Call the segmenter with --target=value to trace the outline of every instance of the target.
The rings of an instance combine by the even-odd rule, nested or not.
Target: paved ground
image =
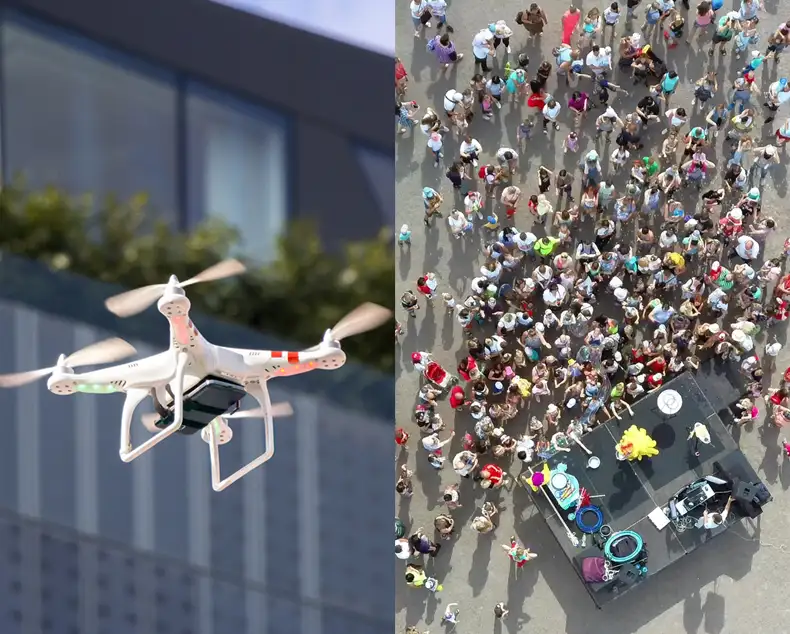
[[[438,633],[444,604],[450,600],[462,604],[458,634],[509,632],[588,634],[592,632],[658,634],[673,632],[720,634],[786,631],[788,581],[776,571],[788,566],[784,541],[790,527],[790,463],[780,456],[776,432],[758,425],[742,430],[740,445],[772,490],[776,500],[756,526],[728,532],[712,545],[697,551],[605,611],[596,610],[541,519],[536,516],[525,492],[501,493],[507,508],[493,537],[478,537],[467,524],[485,494],[468,486],[462,489],[463,508],[456,512],[461,537],[447,545],[433,564],[446,589],[437,598],[404,586],[401,565],[397,565],[397,631],[414,624]],[[453,194],[443,174],[426,155],[426,139],[419,131],[397,141],[397,225],[407,221],[414,229],[413,244],[398,255],[396,298],[424,272],[436,271],[444,288],[462,297],[482,263],[477,239],[459,242],[451,238],[444,222],[426,231],[422,224],[421,188],[429,184],[446,196],[445,211],[453,207]],[[559,18],[567,5],[544,2],[551,23],[539,44],[527,42],[527,34],[513,22],[515,14],[530,3],[507,0],[492,3],[469,0],[453,0],[448,12],[456,42],[467,58],[443,77],[423,38],[415,38],[404,0],[397,14],[397,51],[411,75],[410,97],[441,112],[441,97],[450,87],[465,88],[472,71],[471,38],[475,32],[496,19],[506,19],[515,32],[512,58],[523,50],[530,55],[532,71],[559,41]],[[406,324],[397,371],[398,423],[412,430],[410,417],[418,378],[410,369],[410,352],[430,349],[447,368],[455,368],[463,341],[457,323],[438,306],[421,310],[416,321],[398,316]],[[396,502],[399,516],[416,526],[430,527],[437,511],[441,487],[458,479],[450,468],[435,473],[414,441],[407,461],[417,472],[414,497]],[[528,194],[537,193],[535,169],[542,163],[553,169],[565,163],[560,147],[568,127],[553,136],[537,135],[522,160],[516,182]],[[490,123],[476,118],[471,129],[484,148],[484,158],[489,159],[500,145],[515,146],[515,128],[528,109],[505,106]],[[684,79],[674,104],[690,105],[690,84],[700,77],[709,61],[707,54],[682,46],[666,55],[661,42],[656,49]],[[786,156],[764,193],[766,213],[778,219],[784,236],[790,224],[782,199],[786,196]],[[507,558],[498,546],[514,533],[540,555],[515,580]],[[741,64],[728,55],[715,61],[722,88],[729,84]],[[763,43],[769,29],[787,17],[773,0],[762,13]],[[506,621],[495,623],[492,610],[497,601],[507,601],[511,613]],[[467,413],[455,421],[458,437],[449,454],[454,455],[463,432],[470,427]],[[778,76],[772,63],[759,79],[764,89]],[[457,155],[457,144],[448,137],[444,148],[448,160]],[[614,100],[613,104],[622,116],[634,99]],[[777,236],[769,242],[768,254],[776,253],[782,240]],[[656,131],[647,143],[648,148],[660,145],[660,133]],[[455,420],[447,405],[441,413],[450,426]],[[524,210],[516,226],[529,229]],[[782,354],[778,367],[790,365],[790,355]],[[594,142],[582,134],[582,150]],[[721,142],[718,155],[708,155],[712,161],[721,160]],[[498,69],[506,59],[495,59]],[[549,90],[557,85],[552,76]]]

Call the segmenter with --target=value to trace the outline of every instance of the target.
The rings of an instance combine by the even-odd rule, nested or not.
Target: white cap
[[[401,226],[400,233],[406,233],[409,231],[409,227],[408,224],[404,224]]]
[[[720,332],[720,326],[716,323],[714,323],[709,325],[708,329],[710,333],[716,334]]]
[[[624,288],[620,287],[614,290],[614,294],[615,298],[622,303],[628,296],[628,291]]]
[[[739,221],[743,219],[743,213],[741,209],[737,207],[734,207],[727,215],[729,216],[733,219]]]
[[[752,58],[756,58],[760,56],[760,52],[759,50],[755,50],[751,52],[751,54]]]
[[[535,328],[538,332],[543,333],[545,330],[545,328],[543,324],[539,322],[535,324]]]
[[[767,145],[765,148],[765,153],[769,155],[769,156],[773,156],[775,153],[776,149],[775,147],[771,145]]]
[[[733,330],[732,335],[731,334],[733,340],[738,343],[742,343],[746,339],[746,335],[742,330],[736,329],[737,330]]]

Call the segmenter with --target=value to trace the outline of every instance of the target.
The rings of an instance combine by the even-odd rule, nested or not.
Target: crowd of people
[[[395,61],[397,134],[425,139],[428,159],[445,173],[456,201],[427,185],[422,191],[426,231],[441,221],[457,241],[482,234],[485,263],[460,297],[432,272],[425,272],[400,299],[403,311],[396,338],[427,302],[440,303],[456,318],[462,357],[456,369],[443,367],[428,349],[412,352],[413,369],[423,375],[412,416],[420,434],[401,421],[395,433],[398,446],[414,447],[434,469],[453,468],[459,482],[437,492],[445,507],[431,526],[408,531],[404,521],[396,520],[396,556],[406,561],[405,583],[436,591],[444,581],[431,578],[419,558],[440,556],[442,542],[456,536],[453,512],[459,507],[463,480],[485,489],[509,489],[519,481],[510,475],[512,461],[536,465],[558,431],[581,434],[612,417],[632,417],[634,403],[682,372],[696,372],[706,361],[737,364],[746,386],[735,407],[734,425],[755,421],[763,398],[775,425],[790,423],[790,368],[776,387],[763,380],[782,347],[773,332],[790,314],[790,275],[783,274],[790,243],[766,258],[766,240],[778,223],[762,211],[764,187],[790,138],[790,118],[770,126],[790,96],[788,79],[776,78],[762,95],[756,81],[770,71],[790,43],[790,22],[777,24],[764,46],[757,48],[760,0],[736,0],[737,8],[727,11],[719,0],[701,2],[695,7],[670,0],[616,2],[584,12],[572,6],[561,17],[561,39],[548,60],[531,60],[517,49],[529,38],[540,38],[550,18],[537,3],[518,13],[513,24],[497,19],[462,43],[448,22],[446,0],[411,0],[415,38],[423,38],[443,72],[454,64],[468,83],[446,92],[434,108],[409,99],[409,73],[399,59]],[[678,45],[700,51],[705,59],[729,55],[742,60],[731,77],[719,77],[713,69],[694,79],[693,99],[683,104],[676,94],[681,78],[671,60]],[[566,170],[538,166],[528,177],[526,191],[514,183],[521,156],[545,135],[562,140]],[[512,132],[507,146],[483,149],[474,129],[505,109],[525,106],[531,113]],[[454,428],[467,424],[460,451],[449,457],[444,449],[455,436],[438,410],[443,401],[455,412]],[[470,526],[482,535],[495,527],[499,508],[488,501]],[[501,547],[519,568],[537,556],[514,537]],[[413,471],[403,465],[395,488],[399,496],[411,496]],[[401,249],[410,249],[412,227],[405,222],[397,235]],[[710,161],[717,138],[724,141],[724,156]],[[456,157],[445,154],[445,143],[452,138],[460,147]],[[443,615],[452,624],[459,618],[455,603]],[[631,93],[637,101],[633,109],[618,106]],[[508,608],[498,603],[494,614],[502,619]],[[504,55],[504,66],[491,62]]]

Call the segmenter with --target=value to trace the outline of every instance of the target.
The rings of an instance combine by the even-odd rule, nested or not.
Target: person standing
[[[410,7],[411,17],[415,28],[414,37],[420,37],[423,33],[424,29],[430,28],[431,24],[430,19],[431,15],[426,0],[412,0],[410,3]]]
[[[425,0],[433,20],[436,20],[437,29],[442,29],[442,27],[448,27],[448,31],[452,30],[447,23],[446,13],[447,5],[446,0]]]
[[[494,32],[490,28],[486,28],[479,31],[474,37],[472,42],[472,46],[475,63],[475,70],[479,65],[483,73],[487,73],[491,71],[488,65],[487,60],[489,55],[493,56],[495,53],[494,44]]]

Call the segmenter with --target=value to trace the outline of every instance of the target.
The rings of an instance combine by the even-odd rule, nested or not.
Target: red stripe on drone
[[[282,358],[283,354],[281,351],[272,351],[271,353],[271,357],[274,358]]]
[[[295,364],[299,363],[300,358],[298,352],[288,352],[287,355],[287,359],[290,364]]]

